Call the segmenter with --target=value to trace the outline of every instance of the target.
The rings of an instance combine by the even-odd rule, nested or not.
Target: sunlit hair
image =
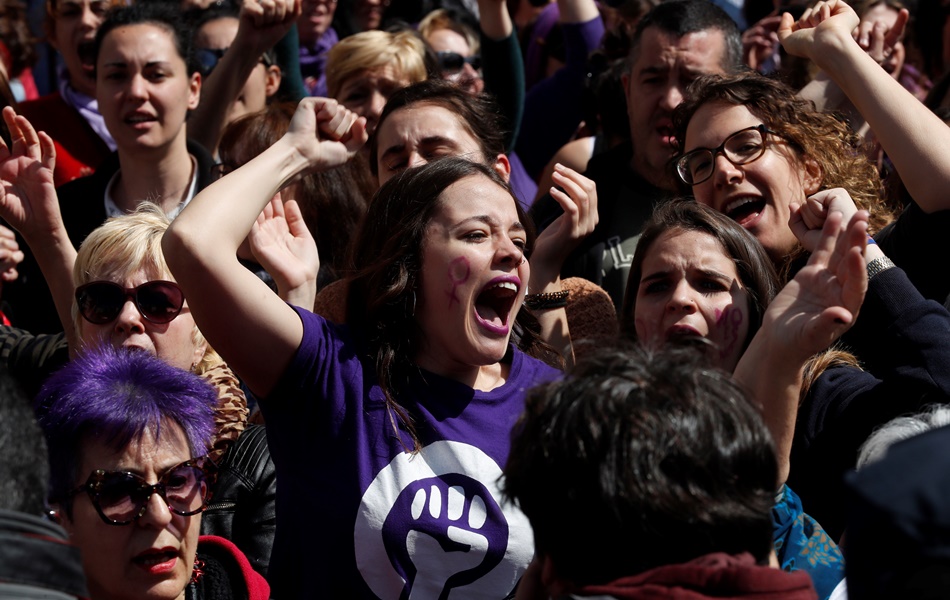
[[[420,447],[411,418],[399,403],[397,390],[402,389],[415,369],[412,361],[419,347],[421,333],[414,317],[417,291],[421,286],[422,255],[428,227],[441,203],[444,189],[467,177],[485,177],[510,194],[520,222],[526,227],[527,245],[526,255],[529,259],[535,237],[530,222],[508,185],[494,169],[476,162],[450,157],[406,170],[387,181],[379,190],[371,202],[359,233],[351,247],[355,274],[350,280],[346,322],[357,325],[367,359],[374,365],[378,383],[385,395],[394,431],[399,434],[399,423],[408,430],[416,449]],[[540,341],[536,320],[526,310],[520,310],[516,318],[512,340],[527,354],[555,362],[551,348]]]
[[[338,96],[345,81],[365,71],[379,69],[389,66],[393,69],[397,77],[402,77],[412,83],[424,80],[427,76],[425,61],[425,44],[415,32],[404,30],[393,33],[380,30],[369,30],[346,37],[333,46],[327,55],[326,74],[328,95],[342,101]]]
[[[938,403],[927,407],[918,413],[894,418],[876,429],[860,447],[855,468],[860,469],[884,458],[890,447],[899,442],[934,429],[950,425],[950,407]]]
[[[493,165],[499,154],[506,154],[505,140],[509,127],[497,104],[489,94],[471,94],[453,82],[437,79],[428,79],[393,92],[380,115],[376,129],[369,142],[370,160],[370,168],[373,174],[378,176],[378,133],[382,128],[384,122],[395,112],[403,108],[429,105],[444,108],[454,115],[462,126],[476,141],[482,151],[482,157],[463,157],[472,160],[479,158],[487,165]]]
[[[110,218],[90,233],[80,246],[74,266],[73,275],[76,287],[98,280],[120,281],[142,270],[149,278],[175,281],[165,261],[161,247],[161,240],[170,223],[167,217],[156,204],[143,201],[133,213]],[[223,361],[218,354],[207,345],[207,350],[194,371],[200,374]],[[72,316],[77,339],[82,339],[81,331],[83,317],[79,313],[78,305],[74,298],[72,306]],[[196,348],[206,341],[196,325],[192,337]]]
[[[501,481],[504,495],[516,501],[531,523],[539,556],[549,559],[559,578],[576,586],[603,584],[665,565],[678,565],[711,553],[750,553],[759,565],[766,565],[773,545],[770,511],[775,501],[777,463],[772,438],[755,406],[728,373],[708,365],[706,357],[690,348],[668,347],[652,350],[636,346],[602,349],[586,357],[565,377],[528,391],[524,413],[512,431],[512,445]]]
[[[706,75],[697,79],[688,87],[685,100],[673,112],[674,135],[679,144],[678,153],[682,153],[688,125],[701,106],[713,103],[745,107],[772,131],[789,141],[801,166],[807,158],[815,160],[822,171],[821,189],[842,188],[847,190],[859,208],[870,210],[869,231],[873,234],[889,223],[894,217],[882,201],[883,187],[878,171],[862,151],[860,140],[845,123],[831,115],[817,110],[812,102],[798,97],[794,91],[782,83],[753,72],[746,72],[731,76]],[[681,181],[684,193],[693,193]]]
[[[621,318],[623,330],[630,339],[637,339],[635,327],[635,312],[638,290],[643,274],[643,265],[656,240],[669,231],[694,231],[709,235],[719,243],[723,252],[735,265],[739,280],[748,297],[749,323],[747,338],[742,346],[746,347],[760,326],[766,309],[780,288],[779,279],[774,266],[760,243],[748,232],[727,216],[709,207],[700,204],[688,197],[668,202],[658,207],[645,225],[638,242],[631,264],[624,297]]]
[[[203,456],[207,451],[214,429],[212,414],[217,401],[217,392],[201,377],[171,366],[144,351],[105,346],[88,350],[48,378],[37,397],[36,410],[47,440],[50,462],[50,498],[61,500],[84,474],[78,473],[84,442],[93,439],[105,445],[119,453],[132,442],[150,434],[157,441],[169,422],[176,423],[184,432],[192,456]]]
[[[419,23],[418,30],[423,39],[428,41],[430,36],[435,32],[441,30],[451,30],[463,37],[469,46],[472,55],[477,55],[480,49],[479,38],[475,31],[465,23],[455,14],[444,8],[440,8],[429,12]]]

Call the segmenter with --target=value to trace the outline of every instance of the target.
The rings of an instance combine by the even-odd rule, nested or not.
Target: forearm
[[[242,42],[239,37],[224,55],[214,70],[202,85],[200,103],[189,118],[188,125],[188,137],[201,144],[214,154],[226,125],[226,118],[232,104],[238,97],[251,73],[258,63],[260,57],[250,45]]]
[[[939,149],[950,147],[950,129],[935,115],[879,66],[851,37],[825,36],[814,55],[814,60],[844,92],[869,125],[875,136],[894,164],[911,195],[926,213],[950,208],[946,188],[950,180],[950,163]]]
[[[47,283],[68,343],[70,347],[78,347],[72,313],[73,298],[75,292],[74,269],[77,253],[64,228],[60,233],[40,243],[33,243],[29,242],[35,258]]]
[[[495,0],[478,0],[480,27],[483,34],[492,40],[499,41],[504,39],[511,35],[514,30],[512,21],[508,12],[506,2]]]
[[[794,437],[805,359],[791,357],[781,341],[773,339],[763,326],[753,339],[741,358],[734,372],[734,379],[746,388],[752,399],[761,409],[764,421],[774,439],[778,464],[778,487],[786,482],[789,471],[791,446]]]

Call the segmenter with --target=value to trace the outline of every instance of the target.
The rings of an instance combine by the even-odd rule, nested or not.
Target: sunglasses
[[[156,280],[147,282],[133,288],[125,288],[115,283],[107,281],[96,281],[85,284],[76,289],[75,296],[81,316],[92,324],[102,325],[112,322],[119,316],[126,301],[131,299],[144,319],[155,324],[166,324],[175,319],[181,312],[184,302],[183,292],[177,284],[169,281]]]
[[[202,48],[195,51],[198,64],[198,70],[203,78],[208,77],[229,48]],[[259,62],[268,67],[272,66],[275,62],[272,57],[271,51],[267,51],[260,57]]]
[[[465,57],[457,53],[448,51],[439,51],[437,56],[441,70],[450,73],[456,73],[462,70],[466,63],[470,64],[475,71],[479,70],[481,66],[481,60],[480,56],[476,55]]]
[[[202,512],[210,495],[210,487],[214,480],[214,464],[207,456],[189,460],[169,469],[156,484],[149,484],[140,476],[127,471],[115,471],[97,470],[92,473],[85,483],[67,493],[67,497],[71,498],[85,491],[102,520],[109,525],[129,525],[145,514],[151,496],[156,492],[164,500],[171,512],[181,516],[189,516]]]

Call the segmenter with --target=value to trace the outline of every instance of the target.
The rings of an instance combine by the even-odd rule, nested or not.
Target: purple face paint
[[[454,304],[459,302],[456,292],[458,286],[465,283],[470,278],[470,265],[466,257],[458,257],[449,264],[448,275],[448,279],[452,285],[451,290],[446,291],[448,298],[448,307],[451,308]]]
[[[739,331],[744,319],[742,311],[732,306],[728,306],[722,311],[715,309],[717,327],[720,331],[720,360],[724,359],[730,354],[737,344],[742,342],[739,338]]]

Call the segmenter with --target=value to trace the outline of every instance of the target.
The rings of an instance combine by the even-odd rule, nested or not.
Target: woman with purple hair
[[[48,442],[50,461],[50,495],[56,515],[80,551],[93,600],[148,598],[171,600],[190,598],[213,599],[239,597],[262,600],[269,596],[269,586],[232,542],[213,536],[199,537],[201,515],[211,494],[213,463],[205,454],[214,429],[212,414],[217,400],[215,390],[200,377],[171,366],[148,353],[102,345],[73,360],[46,382],[37,400],[37,411]]]
[[[33,394],[51,372],[74,356],[102,346],[139,349],[157,357],[170,366],[188,370],[212,383],[217,390],[213,434],[205,451],[218,461],[221,470],[202,528],[203,533],[221,535],[238,545],[261,575],[267,573],[275,527],[276,478],[262,425],[248,425],[246,399],[235,376],[204,339],[192,318],[186,299],[166,266],[159,243],[170,221],[159,208],[147,203],[134,213],[112,218],[91,232],[76,254],[60,218],[52,173],[56,155],[51,139],[44,133],[37,134],[28,121],[7,109],[2,115],[16,140],[10,149],[0,144],[0,178],[6,189],[0,196],[0,215],[21,233],[34,250],[54,297],[66,336],[36,336],[9,328],[0,328],[0,347],[13,375]]]

